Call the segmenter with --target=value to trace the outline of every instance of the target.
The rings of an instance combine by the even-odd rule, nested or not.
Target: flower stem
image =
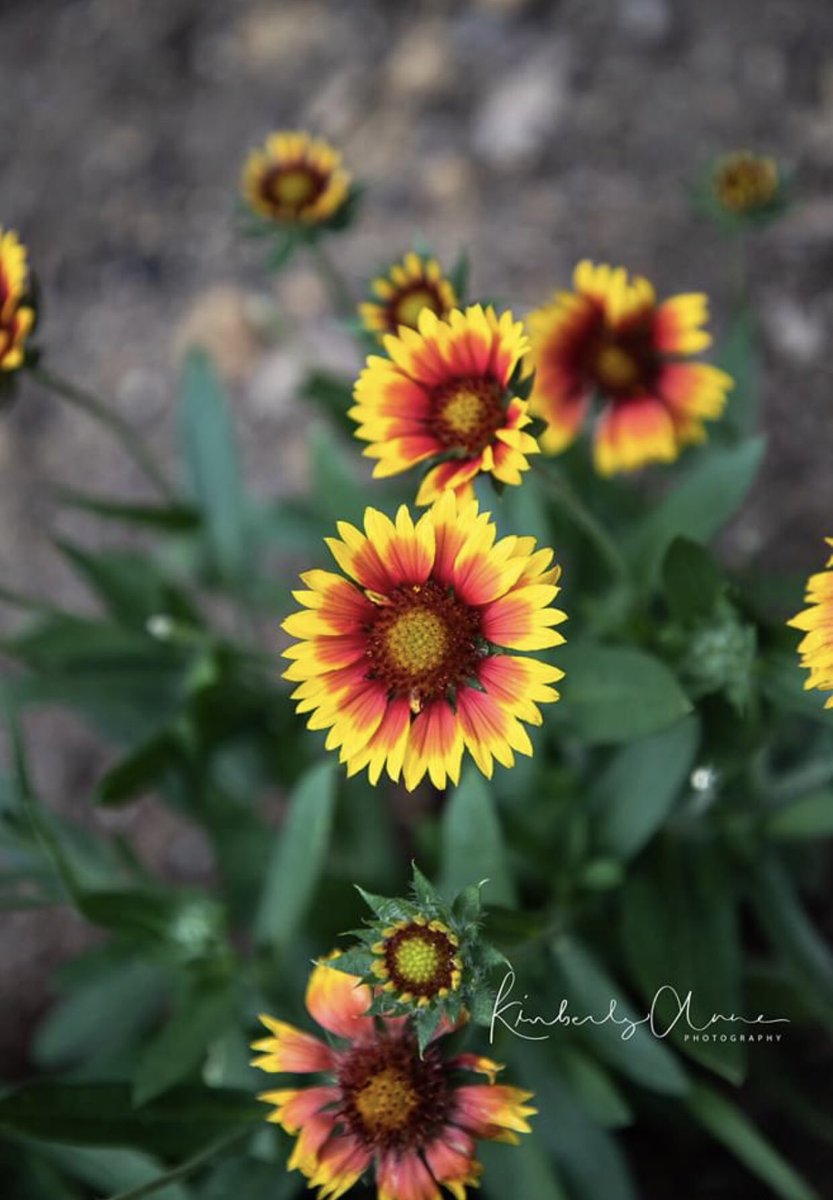
[[[251,1130],[246,1127],[235,1130],[219,1139],[178,1166],[152,1180],[131,1189],[112,1196],[109,1200],[141,1200],[168,1185],[187,1176]]]
[[[94,395],[41,366],[36,366],[30,369],[31,376],[39,383],[100,423],[122,444],[123,448],[159,494],[169,501],[175,500],[175,492],[159,468],[134,428],[117,413]]]
[[[316,240],[311,246],[318,271],[329,293],[332,305],[339,316],[348,317],[354,315],[354,304],[350,291],[342,274],[333,261],[329,253],[320,240]]]
[[[536,460],[536,467],[547,485],[551,495],[572,521],[586,536],[593,544],[614,578],[623,583],[629,583],[629,571],[624,558],[615,542],[596,518],[583,502],[572,486],[561,472],[544,464],[541,460]]]

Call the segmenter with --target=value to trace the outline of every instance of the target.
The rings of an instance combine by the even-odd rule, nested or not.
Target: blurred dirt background
[[[766,340],[765,421],[771,438],[767,467],[736,533],[747,549],[767,553],[781,568],[806,572],[820,564],[833,501],[830,339],[833,310],[833,8],[826,0],[492,0],[400,4],[381,0],[0,0],[0,223],[20,230],[44,290],[40,340],[53,367],[111,399],[167,461],[173,439],[172,396],[181,349],[196,338],[212,348],[233,391],[249,477],[260,492],[303,488],[305,465],[296,384],[312,362],[351,372],[356,363],[349,339],[332,321],[320,282],[303,262],[272,285],[262,270],[260,245],[237,236],[234,199],[246,149],[274,127],[308,127],[335,140],[368,188],[361,222],[332,251],[357,292],[376,267],[403,253],[420,232],[449,263],[462,245],[472,254],[474,291],[528,308],[566,281],[579,256],[609,259],[651,276],[661,292],[705,289],[713,296],[716,332],[726,318],[729,282],[724,246],[712,228],[692,211],[686,192],[712,155],[743,147],[776,153],[796,174],[796,205],[787,218],[752,239],[752,288]],[[106,494],[145,495],[142,480],[93,423],[29,384],[0,425],[0,569],[8,584],[80,607],[89,602],[49,544],[58,529],[82,537],[102,536],[99,526],[55,514],[46,485],[59,482]],[[21,1048],[22,1033],[45,1002],[44,970],[80,943],[74,922],[23,914],[4,920],[0,1049]],[[89,734],[65,717],[47,714],[30,723],[40,782],[51,802],[80,812],[102,758]],[[107,820],[127,827],[159,870],[180,878],[199,878],[210,868],[196,834],[151,805]],[[266,314],[276,302],[284,325],[278,338],[268,332]]]

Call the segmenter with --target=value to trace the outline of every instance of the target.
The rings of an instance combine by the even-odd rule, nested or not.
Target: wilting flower
[[[255,1065],[269,1072],[324,1075],[322,1083],[261,1093],[260,1099],[275,1106],[268,1119],[297,1138],[287,1169],[300,1169],[320,1199],[341,1197],[367,1172],[374,1169],[378,1200],[440,1200],[441,1185],[458,1200],[465,1200],[467,1187],[476,1186],[482,1169],[475,1157],[477,1139],[519,1142],[518,1134],[530,1131],[528,1119],[536,1110],[527,1105],[532,1093],[494,1082],[500,1065],[470,1053],[449,1056],[442,1046],[445,1029],[420,1053],[409,1021],[370,1017],[371,989],[350,975],[318,963],[310,978],[305,1002],[310,1015],[338,1041],[333,1046],[267,1015],[261,1018],[272,1035],[255,1043]],[[489,1079],[484,1085],[465,1081],[474,1071]]]
[[[720,209],[733,218],[758,216],[770,211],[780,198],[781,183],[778,165],[774,158],[745,151],[741,151],[719,158],[713,169],[711,183],[713,197]]]
[[[513,377],[529,346],[521,325],[508,311],[498,317],[493,309],[476,306],[453,311],[443,321],[427,308],[419,314],[417,331],[400,327],[398,334],[385,336],[384,345],[389,357],[370,356],[355,386],[355,405],[348,414],[359,423],[356,436],[371,443],[363,454],[377,460],[373,476],[389,477],[422,463],[432,464],[418,491],[417,504],[430,504],[449,488],[466,498],[472,495],[471,482],[479,472],[488,472],[503,484],[520,484],[529,465],[526,455],[538,452],[537,442],[524,428],[531,423],[526,401],[513,394]]]
[[[393,264],[386,274],[373,280],[371,287],[375,300],[359,304],[359,314],[365,328],[382,340],[385,334],[396,333],[401,325],[417,329],[419,315],[425,308],[444,319],[459,303],[453,283],[443,273],[441,266],[435,259],[422,257],[410,251],[400,263]]]
[[[597,470],[604,475],[636,469],[652,461],[673,462],[685,445],[706,440],[705,420],[721,416],[732,381],[726,373],[711,365],[681,361],[707,347],[712,339],[703,327],[707,319],[707,298],[701,294],[680,294],[657,304],[652,284],[639,276],[630,281],[626,270],[584,261],[574,270],[574,292],[557,292],[550,304],[530,314],[531,361],[536,373],[529,405],[549,426],[540,438],[543,449],[556,454],[572,443],[590,414],[592,400],[597,396],[603,406],[594,429],[594,459]]]
[[[790,625],[806,633],[799,645],[802,666],[810,671],[804,689],[817,689],[823,692],[833,692],[833,569],[833,556],[830,557],[825,570],[810,577],[804,601],[810,606],[789,621]],[[833,708],[833,695],[826,699],[825,708]],[[826,538],[828,545],[833,546],[833,538]]]
[[[29,281],[26,249],[13,231],[5,231],[0,226],[0,371],[9,372],[17,370],[23,363],[25,355],[25,341],[34,323],[34,310],[28,303]]]
[[[346,202],[350,192],[351,176],[343,167],[341,154],[323,140],[314,139],[304,132],[281,131],[270,135],[262,148],[252,150],[245,164],[243,175],[243,192],[248,204],[255,213],[271,221],[289,225],[316,226],[330,221]]]
[[[284,652],[291,661],[284,677],[299,684],[293,693],[299,712],[308,712],[310,729],[329,729],[326,748],[338,750],[350,776],[366,767],[374,785],[385,767],[391,779],[403,777],[406,788],[413,789],[427,772],[437,788],[458,780],[463,752],[467,748],[482,772],[491,778],[494,760],[512,767],[515,751],[532,754],[531,742],[521,722],[542,723],[538,704],[559,698],[551,686],[563,673],[543,661],[513,653],[555,646],[564,640],[552,627],[566,619],[552,605],[561,568],[552,565],[552,550],[536,550],[534,538],[509,536],[495,542],[496,530],[489,513],[479,513],[477,501],[461,502],[449,492],[415,523],[404,505],[394,521],[370,507],[364,512],[364,533],[344,521],[338,524],[339,537],[326,540],[344,575],[318,569],[301,576],[308,590],[293,593],[305,610],[289,616],[282,627],[299,641]]]

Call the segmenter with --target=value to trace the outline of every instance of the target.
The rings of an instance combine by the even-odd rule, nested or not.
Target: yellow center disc
[[[389,628],[386,635],[386,648],[391,658],[398,668],[415,676],[439,666],[443,661],[448,645],[447,627],[441,617],[430,611],[413,609],[403,613]]]
[[[365,1125],[371,1132],[396,1130],[405,1126],[419,1102],[419,1097],[408,1081],[394,1067],[386,1067],[368,1080],[355,1095],[355,1105]]]

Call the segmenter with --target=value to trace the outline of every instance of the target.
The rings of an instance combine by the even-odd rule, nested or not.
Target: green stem
[[[132,1189],[112,1196],[109,1200],[141,1200],[168,1185],[187,1176],[223,1150],[251,1131],[247,1128],[238,1129],[218,1140],[178,1166],[150,1181]]]
[[[0,585],[0,603],[5,603],[12,606],[36,612],[48,614],[56,614],[62,612],[62,610],[37,597]]]
[[[175,500],[175,492],[142,442],[134,428],[117,413],[88,391],[77,386],[41,366],[31,368],[30,373],[35,380],[99,422],[120,442],[125,450],[155,489],[168,501]]]
[[[354,316],[355,306],[350,291],[343,276],[334,263],[327,250],[319,239],[312,243],[311,247],[319,274],[324,282],[334,308],[338,315],[345,317]]]
[[[537,460],[535,465],[540,475],[545,481],[552,496],[567,514],[574,524],[582,531],[593,544],[615,579],[623,583],[629,583],[629,573],[627,565],[617,545],[597,519],[585,505],[563,474]]]

